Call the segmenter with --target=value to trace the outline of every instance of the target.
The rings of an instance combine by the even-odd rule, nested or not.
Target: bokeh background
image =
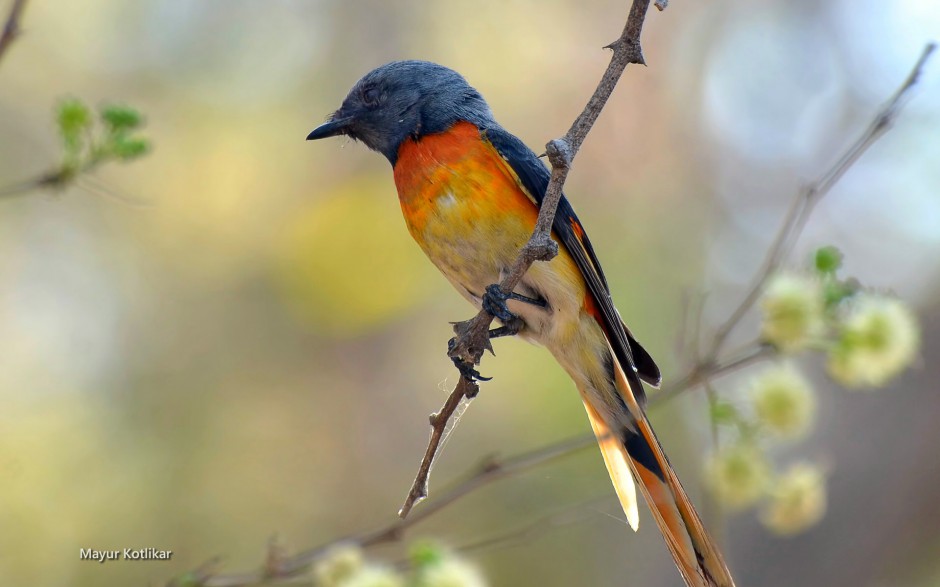
[[[0,185],[32,177],[57,164],[60,153],[51,111],[63,97],[132,104],[146,113],[154,153],[130,165],[106,167],[68,190],[0,201],[0,585],[136,585],[160,583],[220,554],[224,571],[256,568],[273,533],[293,548],[307,547],[392,520],[428,439],[426,421],[455,380],[444,350],[451,322],[472,313],[423,257],[403,227],[387,162],[355,143],[303,141],[365,71],[396,58],[424,58],[457,68],[482,92],[503,124],[535,148],[563,133],[590,94],[609,57],[600,47],[618,36],[629,3],[503,0],[441,2],[340,0],[32,1],[24,15],[24,33],[0,64]],[[580,155],[567,190],[595,242],[623,316],[670,375],[684,365],[674,351],[685,299],[706,295],[705,332],[739,300],[793,193],[828,166],[903,79],[927,41],[940,35],[940,6],[930,0],[740,1],[675,2],[664,13],[651,12],[644,33],[647,68],[630,68]],[[936,355],[940,324],[940,63],[933,62],[895,128],[867,154],[822,203],[790,263],[799,266],[814,247],[832,243],[844,249],[848,273],[912,302],[924,324],[920,365],[877,393],[850,392],[830,384],[817,360],[803,364],[820,391],[820,424],[809,439],[779,455],[818,459],[829,466],[829,511],[821,524],[792,539],[773,537],[749,513],[716,522],[740,585],[923,586],[940,584],[940,401]],[[637,535],[630,531],[614,499],[598,452],[590,450],[481,490],[413,531],[458,547],[583,502],[576,522],[472,555],[494,585],[679,585],[679,578],[649,518]],[[521,342],[500,341],[482,371],[494,377],[461,421],[433,473],[432,493],[489,454],[510,454],[588,431],[573,385],[544,351]],[[700,464],[708,446],[708,417],[699,391],[654,411],[653,422],[693,497],[702,502]],[[173,549],[171,562],[81,562],[79,548]],[[746,374],[717,381],[718,391],[734,394]],[[400,560],[400,545],[373,553],[380,560]],[[744,323],[740,340],[754,338],[754,320]]]

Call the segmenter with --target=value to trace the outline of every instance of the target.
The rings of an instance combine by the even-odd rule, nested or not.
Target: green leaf
[[[83,133],[90,128],[92,121],[91,112],[85,104],[78,99],[70,98],[64,100],[59,104],[56,115],[57,123],[67,154],[74,157],[81,149]]]
[[[123,161],[128,161],[141,156],[148,152],[150,148],[150,141],[140,138],[130,138],[121,136],[116,138],[110,145],[111,152],[119,159]]]
[[[711,417],[714,422],[720,425],[729,425],[737,423],[740,419],[740,415],[734,405],[719,400],[711,404]]]
[[[440,562],[444,557],[444,551],[437,545],[428,541],[420,541],[411,546],[410,552],[410,556],[413,565],[417,570]]]
[[[143,116],[135,109],[127,106],[117,105],[109,105],[102,108],[100,114],[101,119],[107,128],[112,132],[117,132],[133,130],[140,127],[143,123]]]
[[[849,279],[844,281],[829,280],[824,286],[824,300],[826,309],[830,309],[835,307],[845,300],[853,296],[860,291],[861,286],[857,280],[853,279]]]
[[[843,255],[837,247],[829,245],[820,248],[816,251],[814,261],[816,270],[823,275],[833,275],[841,268],[843,260]]]

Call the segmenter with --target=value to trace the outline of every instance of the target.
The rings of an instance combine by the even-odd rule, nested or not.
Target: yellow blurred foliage
[[[50,565],[49,552],[59,552],[63,558],[78,559],[78,546],[102,535],[100,513],[107,511],[122,490],[118,485],[127,480],[126,474],[114,476],[115,450],[104,441],[98,417],[87,399],[76,395],[55,397],[55,409],[46,401],[29,401],[13,407],[9,402],[5,408],[7,417],[0,418],[0,503],[0,550],[7,556],[0,556],[0,573],[6,585],[26,585],[45,584],[67,584],[72,565]],[[128,507],[125,502],[117,508]],[[27,543],[35,547],[24,548]]]
[[[305,208],[300,209],[274,242],[275,279],[288,306],[314,329],[352,336],[402,317],[407,310],[421,303],[435,286],[430,267],[404,229],[390,177],[360,179],[346,183],[324,198],[312,202]],[[390,199],[384,203],[378,200],[383,197]]]

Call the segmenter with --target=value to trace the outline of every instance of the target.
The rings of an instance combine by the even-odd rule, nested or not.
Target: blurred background
[[[499,120],[536,150],[568,129],[609,61],[602,46],[618,37],[629,3],[618,1],[371,2],[362,0],[30,1],[23,18],[24,33],[0,62],[0,186],[34,177],[57,164],[60,156],[52,111],[64,97],[132,104],[146,114],[154,151],[134,164],[109,166],[65,191],[0,200],[0,585],[137,585],[161,583],[220,554],[224,571],[259,566],[271,534],[297,550],[393,520],[425,448],[428,418],[456,381],[444,348],[453,322],[473,313],[423,256],[405,231],[386,160],[347,140],[305,144],[304,135],[334,110],[360,75],[394,58],[428,58],[459,70],[486,96]],[[794,193],[827,168],[901,82],[928,40],[940,36],[940,4],[927,0],[675,2],[649,15],[643,36],[648,68],[630,67],[581,152],[566,189],[603,260],[619,310],[670,378],[685,365],[675,349],[685,298],[706,296],[705,333],[738,303]],[[821,524],[793,538],[774,537],[750,513],[715,521],[740,585],[940,586],[939,366],[932,361],[940,335],[940,67],[934,60],[894,129],[855,166],[820,206],[790,262],[798,267],[816,246],[833,243],[846,253],[846,272],[912,303],[923,323],[922,357],[917,367],[877,393],[851,392],[830,384],[819,361],[803,364],[819,391],[819,425],[807,440],[782,452],[823,461],[829,468],[829,508]],[[598,452],[592,449],[481,490],[413,530],[458,547],[584,502],[577,522],[471,555],[493,585],[678,585],[680,580],[648,515],[637,535],[626,526]],[[499,341],[481,369],[493,378],[462,419],[433,472],[431,495],[488,455],[515,453],[589,431],[575,388],[546,352],[519,341]],[[653,411],[653,423],[694,500],[702,503],[701,462],[709,444],[707,406],[698,390]],[[171,562],[80,562],[78,549],[172,549]],[[747,372],[716,381],[718,392],[734,394]],[[380,560],[399,561],[402,545],[374,552]],[[741,326],[742,342],[756,335],[755,319]]]

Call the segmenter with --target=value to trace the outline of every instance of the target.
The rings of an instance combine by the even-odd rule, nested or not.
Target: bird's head
[[[354,85],[338,110],[330,116],[329,121],[317,127],[307,137],[307,141],[340,135],[346,135],[385,155],[394,166],[399,147],[404,140],[444,131],[459,120],[466,120],[480,127],[492,122],[492,113],[482,97],[460,74],[446,67],[425,61],[396,61],[377,68],[367,74]]]

